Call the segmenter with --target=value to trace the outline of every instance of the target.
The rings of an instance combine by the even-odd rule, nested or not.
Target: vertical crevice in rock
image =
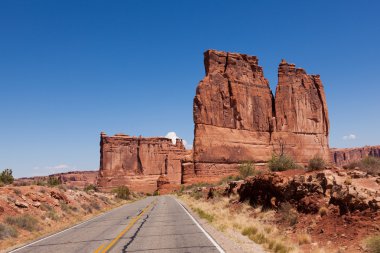
[[[168,173],[168,155],[166,155],[165,158],[165,175],[169,174]]]
[[[140,148],[141,142],[139,137],[138,141],[137,150],[137,173],[140,174],[144,174],[144,172],[141,160],[140,153]]]

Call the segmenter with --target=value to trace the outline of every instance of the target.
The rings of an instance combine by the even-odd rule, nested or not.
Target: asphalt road
[[[200,252],[204,253],[215,252],[223,252],[218,246],[185,210],[175,199],[169,196],[158,196],[156,197],[151,197],[123,206],[87,222],[18,249],[10,252],[25,253],[61,253],[59,252],[72,253],[137,252],[159,253],[184,252]]]

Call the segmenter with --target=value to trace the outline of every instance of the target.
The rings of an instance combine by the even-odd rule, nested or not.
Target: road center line
[[[133,218],[124,230],[118,234],[116,238],[114,239],[104,248],[103,249],[102,248],[102,246],[100,246],[101,248],[98,248],[94,253],[100,252],[99,249],[103,250],[101,252],[101,253],[105,253],[111,249],[125,233],[129,231],[133,226],[144,214],[150,207],[156,204],[156,201],[153,201],[153,202],[146,206],[137,216]]]

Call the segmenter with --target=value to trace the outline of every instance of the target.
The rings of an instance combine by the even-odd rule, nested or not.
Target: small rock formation
[[[138,192],[152,193],[157,190],[160,186],[168,184],[179,187],[182,181],[182,158],[188,154],[181,140],[178,138],[175,144],[170,139],[162,137],[153,137],[149,138],[141,137],[134,137],[122,134],[111,136],[101,133],[100,150],[100,165],[98,185],[101,190],[108,191],[119,186],[127,185],[131,190]]]
[[[380,157],[380,146],[364,146],[366,147],[354,148],[334,148],[330,149],[331,158],[334,163],[338,166],[342,166],[350,164],[350,163],[358,161],[368,156]]]
[[[252,161],[258,165],[265,165],[273,153],[284,151],[293,157],[298,164],[307,164],[312,157],[318,155],[328,161],[330,157],[328,144],[329,122],[325,95],[323,86],[318,75],[307,75],[303,69],[295,68],[295,64],[288,64],[284,60],[280,63],[278,73],[279,81],[274,99],[267,80],[264,76],[262,68],[258,64],[257,57],[243,54],[222,52],[213,50],[207,50],[204,55],[206,74],[205,78],[199,83],[194,100],[193,112],[195,125],[194,148],[194,163],[193,172],[185,172],[202,181],[215,181],[226,175],[237,173],[237,165],[244,161]],[[185,181],[197,181],[189,176],[185,176]]]

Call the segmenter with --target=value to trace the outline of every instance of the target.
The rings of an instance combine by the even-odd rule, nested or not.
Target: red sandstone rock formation
[[[161,175],[164,175],[165,184],[180,185],[182,180],[182,172],[181,161],[187,152],[181,140],[177,139],[176,144],[173,144],[171,139],[160,137],[145,138],[141,137],[133,137],[126,135],[120,134],[110,137],[102,132],[100,145],[101,147],[101,155],[98,185],[100,189],[107,191],[118,186],[127,185],[132,191],[153,193],[159,187],[162,180],[158,180]]]
[[[354,148],[333,148],[329,151],[331,151],[331,157],[333,162],[338,166],[342,166],[347,165],[350,163],[358,161],[368,156],[380,157],[380,146],[364,146],[366,147]]]
[[[217,177],[236,172],[236,167],[242,160],[254,160],[255,162],[266,161],[271,154],[270,139],[271,125],[273,114],[273,96],[256,57],[242,54],[220,52],[209,49],[205,54],[206,77],[199,83],[194,100],[194,119],[195,127],[194,152],[195,174],[199,177]]]
[[[306,164],[314,155],[321,155],[325,160],[329,160],[328,136],[329,126],[327,107],[323,86],[318,76],[309,75],[302,69],[298,69],[292,64],[287,64],[284,60],[279,67],[279,82],[275,100],[265,77],[256,57],[243,54],[221,52],[210,50],[205,52],[205,61],[206,77],[198,84],[193,108],[195,128],[194,147],[194,177],[206,181],[215,181],[226,175],[237,172],[237,165],[243,161],[249,160],[261,165],[269,160],[273,152],[277,152],[280,146],[300,164]],[[184,177],[184,181],[193,181],[189,178]]]
[[[316,155],[320,156],[326,161],[330,160],[329,148],[328,144],[329,122],[326,100],[323,86],[320,79],[319,75],[307,75],[305,71],[300,68],[296,68],[294,64],[287,64],[284,60],[279,64],[278,75],[278,85],[276,90],[275,103],[275,108],[276,128],[271,141],[276,146],[281,142],[284,144],[285,152],[293,157],[299,164],[307,164],[312,157]]]

